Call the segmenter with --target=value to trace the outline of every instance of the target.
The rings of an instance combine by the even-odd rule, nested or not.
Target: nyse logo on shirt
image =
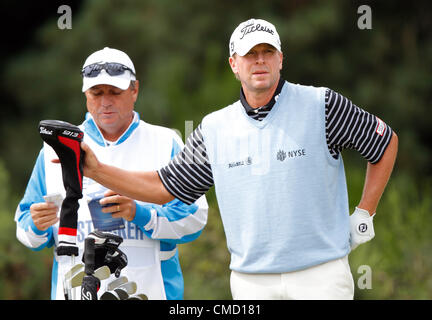
[[[306,156],[306,152],[305,149],[301,149],[286,151],[279,149],[279,150],[276,154],[276,159],[282,162],[286,159],[289,158],[294,158],[299,157]]]

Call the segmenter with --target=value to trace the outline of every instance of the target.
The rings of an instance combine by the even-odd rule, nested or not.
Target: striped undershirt
[[[392,134],[392,129],[379,118],[356,106],[349,99],[330,89],[326,89],[325,96],[325,108],[326,140],[330,154],[337,160],[342,150],[347,148],[357,150],[369,163],[378,163],[390,141]],[[192,203],[211,188],[214,184],[211,166],[209,162],[201,130],[201,123],[187,139],[184,149],[175,156],[168,165],[160,169],[158,173],[166,189],[175,197],[188,204]],[[240,93],[240,100],[248,115],[257,121],[263,120],[271,110],[281,92],[284,82],[281,78],[272,98],[268,104],[256,109],[252,108],[247,102],[242,89]]]

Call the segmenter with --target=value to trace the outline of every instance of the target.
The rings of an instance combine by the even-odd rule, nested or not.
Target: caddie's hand
[[[368,211],[360,208],[356,207],[355,211],[350,217],[350,242],[351,250],[354,250],[359,245],[373,239],[375,235],[373,223],[373,219],[375,212],[371,217]]]
[[[85,142],[81,142],[80,147],[81,145],[81,149],[85,152],[83,162],[83,172],[84,176],[86,176],[92,178],[97,170],[100,164],[95,154]]]
[[[43,231],[47,230],[51,225],[53,225],[59,221],[59,218],[57,217],[57,213],[59,209],[54,203],[50,202],[46,203],[45,202],[41,203],[35,203],[30,206],[30,212],[34,223],[38,230]]]
[[[101,212],[107,213],[111,213],[114,218],[123,218],[128,221],[132,221],[135,217],[136,209],[136,204],[134,200],[128,197],[122,196],[115,192],[111,190],[107,190],[104,194],[104,198],[99,201],[102,206],[109,204],[115,204],[108,207],[103,208]]]

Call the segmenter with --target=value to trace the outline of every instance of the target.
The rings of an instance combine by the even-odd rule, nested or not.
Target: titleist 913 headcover
[[[59,243],[57,249],[57,255],[78,255],[78,248],[76,243],[78,211],[79,205],[78,200],[83,197],[82,190],[82,180],[83,176],[82,161],[84,152],[80,149],[80,143],[83,139],[84,133],[76,126],[66,122],[57,120],[44,120],[39,122],[39,131],[43,141],[53,148],[59,158],[61,164],[63,183],[66,193],[66,195],[61,207],[58,235]]]

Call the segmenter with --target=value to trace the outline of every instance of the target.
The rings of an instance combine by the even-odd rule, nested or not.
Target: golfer
[[[309,86],[291,83],[281,78],[280,72],[283,66],[283,56],[279,35],[274,25],[264,20],[250,19],[240,24],[234,31],[229,42],[229,65],[241,85],[239,100],[206,116],[187,140],[185,148],[165,166],[156,171],[127,171],[101,162],[84,142],[81,147],[86,151],[84,174],[115,191],[136,199],[163,204],[175,198],[191,204],[214,185],[231,259],[231,291],[234,299],[354,299],[354,284],[348,261],[348,254],[360,244],[370,240],[374,237],[373,219],[380,199],[391,174],[397,153],[398,139],[394,131],[382,120],[357,106],[346,97],[328,88]],[[341,151],[346,148],[355,149],[367,162],[363,192],[353,213],[349,212],[347,185]]]

